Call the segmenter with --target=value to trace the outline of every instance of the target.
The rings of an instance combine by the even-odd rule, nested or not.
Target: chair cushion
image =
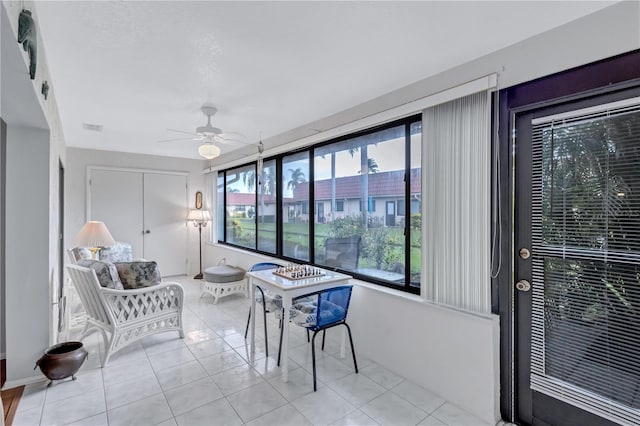
[[[124,290],[123,284],[120,279],[115,264],[91,259],[82,259],[77,262],[77,265],[93,269],[96,273],[99,282],[102,287],[119,290]]]
[[[268,312],[275,312],[278,317],[283,316],[279,313],[282,311],[282,297],[279,295],[274,295],[264,289],[264,302],[263,302],[262,298],[262,294],[260,291],[256,291],[256,303],[264,303],[265,309]]]
[[[161,283],[161,275],[156,262],[154,261],[137,261],[135,262],[115,262],[116,269],[125,290],[154,286]]]
[[[297,298],[293,299],[292,304],[292,309],[297,306],[310,305],[317,306],[317,296],[302,296]],[[275,314],[278,319],[282,319],[283,315],[282,314],[282,304],[281,299],[279,301],[279,309],[275,311]],[[275,297],[280,298],[279,295]]]
[[[290,318],[296,325],[309,328],[315,327],[317,322],[317,305],[315,301],[303,300],[293,305],[290,311]],[[341,306],[325,300],[321,305],[321,309],[320,313],[321,323],[327,325],[344,319],[346,315],[345,309]]]
[[[99,260],[106,262],[129,262],[133,261],[132,248],[130,244],[126,243],[116,242],[116,244],[109,246],[102,247],[99,252]]]
[[[217,283],[226,283],[243,280],[245,276],[245,272],[243,269],[228,265],[221,265],[210,267],[205,269],[203,273],[204,279],[206,282]]]
[[[91,259],[91,253],[88,248],[84,247],[75,247],[71,249],[71,251],[75,262],[77,262],[83,259]]]

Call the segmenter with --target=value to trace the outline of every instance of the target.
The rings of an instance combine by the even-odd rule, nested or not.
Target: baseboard
[[[26,386],[32,384],[41,382],[45,382],[49,379],[47,379],[41,375],[37,375],[39,376],[34,376],[16,380],[6,381],[2,387],[2,391],[3,390],[9,389],[24,385]]]

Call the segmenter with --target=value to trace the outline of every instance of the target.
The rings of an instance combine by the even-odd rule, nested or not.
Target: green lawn
[[[283,241],[285,248],[293,249],[294,246],[299,250],[308,251],[308,223],[297,222],[299,223],[284,223]],[[255,239],[255,223],[253,219],[234,219],[240,222],[242,231],[241,237],[232,242],[248,247],[253,247]],[[260,223],[258,226],[260,233],[260,248],[270,246],[275,247],[276,234],[275,236],[276,223]],[[315,224],[315,246],[317,252],[322,253],[324,248],[324,241],[330,234],[330,224]],[[419,274],[421,262],[421,247],[414,243],[411,247],[410,261],[411,267],[411,274]],[[389,228],[390,236],[393,240],[400,241],[404,238],[402,228]],[[376,268],[376,261],[361,255],[359,263],[361,267],[370,268]],[[228,235],[230,235],[231,229],[228,229]],[[391,244],[390,249],[395,245]]]

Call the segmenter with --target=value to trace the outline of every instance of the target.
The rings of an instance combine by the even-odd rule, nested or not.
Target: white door
[[[99,220],[104,222],[116,241],[131,243],[134,258],[143,258],[156,261],[163,276],[179,275],[186,274],[187,266],[187,229],[186,225],[187,207],[187,179],[185,175],[115,170],[92,169],[90,173],[90,220]]]
[[[144,248],[145,258],[157,261],[162,276],[182,275],[186,274],[187,260],[187,225],[186,221],[187,213],[187,178],[183,175],[177,175],[153,173],[144,173]]]
[[[95,169],[90,171],[90,220],[103,221],[116,241],[131,243],[134,257],[144,257],[142,201],[143,197],[143,175],[139,172],[133,172]]]

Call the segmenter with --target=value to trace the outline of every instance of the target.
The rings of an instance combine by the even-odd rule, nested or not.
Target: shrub
[[[361,217],[359,216],[354,215],[350,216],[346,216],[341,218],[337,218],[329,222],[328,236],[336,238],[356,236],[362,236],[364,229]]]

